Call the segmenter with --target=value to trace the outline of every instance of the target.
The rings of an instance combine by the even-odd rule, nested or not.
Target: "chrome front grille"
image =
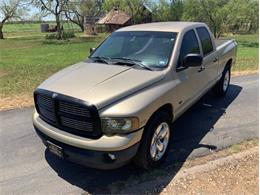
[[[38,112],[40,117],[46,122],[62,130],[69,132],[73,134],[80,135],[86,137],[96,137],[101,135],[100,119],[97,111],[94,106],[90,106],[84,102],[80,100],[70,97],[59,94],[52,98],[53,92],[42,90],[36,90],[34,95],[36,108]]]

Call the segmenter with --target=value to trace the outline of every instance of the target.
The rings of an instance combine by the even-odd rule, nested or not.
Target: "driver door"
[[[183,37],[182,43],[181,46],[179,58],[177,67],[176,68],[177,77],[179,81],[179,84],[176,89],[178,94],[178,105],[176,109],[176,112],[180,112],[189,106],[192,102],[196,100],[203,88],[203,79],[202,72],[203,72],[201,67],[190,67],[184,68],[182,63],[184,58],[187,54],[200,54],[201,56],[201,50],[199,45],[198,38],[194,30],[193,29],[188,31],[187,31]]]

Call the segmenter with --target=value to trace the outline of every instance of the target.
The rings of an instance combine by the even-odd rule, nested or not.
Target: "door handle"
[[[201,72],[205,70],[205,66],[201,66],[198,70],[198,72]]]
[[[217,62],[219,60],[215,57],[213,61],[213,62]]]

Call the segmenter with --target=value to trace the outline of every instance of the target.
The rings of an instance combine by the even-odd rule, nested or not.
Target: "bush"
[[[63,39],[65,39],[74,38],[75,36],[74,32],[63,32]],[[44,37],[48,40],[52,40],[57,39],[57,33],[49,33],[51,34],[48,34]]]
[[[76,37],[75,36],[74,32],[68,31],[70,32],[64,32],[63,35],[64,39],[72,38]]]
[[[56,33],[50,33],[52,34],[48,34],[44,37],[49,40],[54,39],[58,38],[57,37]]]

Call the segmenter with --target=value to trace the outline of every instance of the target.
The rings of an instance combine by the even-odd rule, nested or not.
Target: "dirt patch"
[[[175,167],[179,165],[171,165],[162,169],[153,171],[143,175],[137,178],[133,178],[120,184],[120,190],[116,191],[117,185],[113,184],[111,187],[112,192],[123,194],[159,194],[157,193],[166,194],[242,194],[258,194],[258,139],[254,139],[238,144],[232,146],[228,148],[211,154],[206,156],[186,161],[180,170],[176,172]]]
[[[4,98],[0,98],[0,109],[1,111],[6,110],[14,109],[19,108],[29,107],[33,105],[33,100],[32,96],[31,96],[24,94],[22,95],[17,95],[9,97]]]
[[[253,148],[248,151],[240,153],[224,158],[209,162],[205,164],[200,166],[196,166],[180,173],[179,177],[177,177],[170,182],[164,189],[161,194],[258,194],[258,152],[258,147]]]
[[[200,165],[195,166],[188,169],[181,169],[175,177],[168,176],[163,178],[158,178],[150,182],[140,184],[130,189],[128,188],[120,193],[127,194],[127,193],[140,194],[186,194],[258,194],[258,147],[256,147],[244,152],[238,153],[227,157],[208,162],[206,164]]]
[[[232,73],[232,76],[239,76],[253,74],[258,74],[259,72],[259,70],[246,70],[242,71],[234,71],[230,72]]]
[[[8,75],[7,71],[1,70],[0,71],[0,78],[5,76]]]

